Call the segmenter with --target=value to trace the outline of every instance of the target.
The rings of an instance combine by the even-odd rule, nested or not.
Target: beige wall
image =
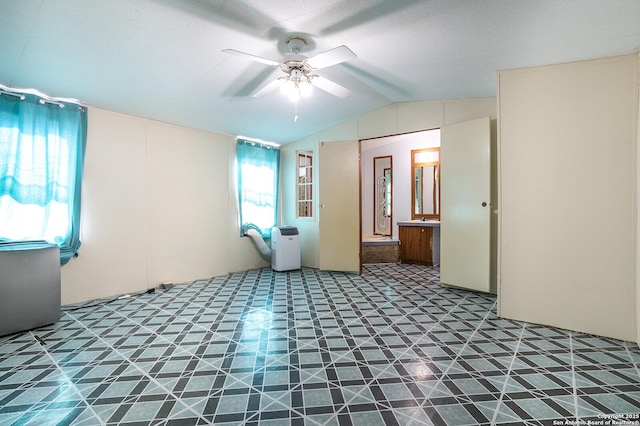
[[[497,118],[496,98],[480,98],[476,99],[396,103],[351,120],[299,141],[283,146],[281,150],[282,154],[282,216],[284,224],[298,226],[300,233],[303,266],[319,267],[318,243],[319,227],[317,220],[318,207],[316,202],[314,218],[296,218],[295,203],[295,151],[312,148],[317,157],[319,142],[329,141],[358,140],[437,128],[450,124],[488,116],[493,119]],[[321,170],[330,172],[330,166]],[[317,201],[317,186],[314,190]]]
[[[196,279],[265,265],[249,239],[239,237],[235,180],[235,138],[166,124],[90,107],[83,188],[80,255],[62,268],[62,303],[66,304],[140,291],[155,287],[164,282],[180,283]]]
[[[499,316],[549,325],[627,340],[637,340],[636,257],[636,218],[638,110],[638,56],[621,57],[536,68],[499,72],[499,149],[500,203]]]
[[[179,283],[205,277],[268,265],[260,256],[250,240],[239,236],[235,172],[235,141],[233,137],[180,127],[90,107],[83,191],[80,256],[62,268],[62,303],[66,304],[146,290],[165,282]],[[295,217],[295,151],[307,147],[317,152],[319,142],[361,139],[440,127],[444,125],[488,115],[496,116],[495,98],[453,101],[417,102],[394,104],[284,147],[282,151],[282,223],[299,226],[302,249],[302,265],[318,267],[319,233],[317,217],[302,220]]]

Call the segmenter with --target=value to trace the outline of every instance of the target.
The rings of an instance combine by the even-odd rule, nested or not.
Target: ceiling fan
[[[224,49],[224,53],[240,56],[267,65],[280,68],[284,75],[268,83],[254,93],[252,97],[259,97],[271,92],[280,87],[292,100],[296,101],[309,94],[313,85],[339,98],[344,98],[350,94],[350,90],[328,79],[313,73],[317,70],[341,63],[358,57],[349,48],[343,45],[311,57],[307,58],[300,53],[308,43],[302,37],[293,37],[286,42],[290,52],[283,62],[279,62],[236,50],[232,49]]]

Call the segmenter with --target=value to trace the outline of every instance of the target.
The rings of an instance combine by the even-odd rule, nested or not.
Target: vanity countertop
[[[439,227],[440,225],[440,221],[438,220],[431,219],[422,221],[424,220],[417,219],[419,220],[398,221],[397,224],[399,226],[403,226],[426,227]]]

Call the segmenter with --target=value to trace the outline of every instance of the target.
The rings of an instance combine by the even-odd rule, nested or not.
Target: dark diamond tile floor
[[[286,273],[263,269],[230,274],[129,298],[66,308],[58,324],[0,338],[0,425],[415,425],[542,424],[585,424],[627,412],[636,425],[640,407],[640,349],[633,343],[496,318],[496,297],[439,286],[439,268],[412,265],[366,264],[363,276],[307,269]]]

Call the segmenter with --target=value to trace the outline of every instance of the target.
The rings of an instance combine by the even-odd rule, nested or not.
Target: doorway
[[[361,223],[360,236],[362,263],[397,263],[399,259],[398,221],[412,220],[412,163],[411,150],[440,147],[440,129],[422,131],[377,138],[360,140],[360,207]],[[379,184],[378,178],[383,174],[386,168],[385,164],[390,165],[390,186],[384,193],[390,197],[384,203],[380,203],[382,197],[378,196]],[[385,211],[385,217],[380,213]]]

